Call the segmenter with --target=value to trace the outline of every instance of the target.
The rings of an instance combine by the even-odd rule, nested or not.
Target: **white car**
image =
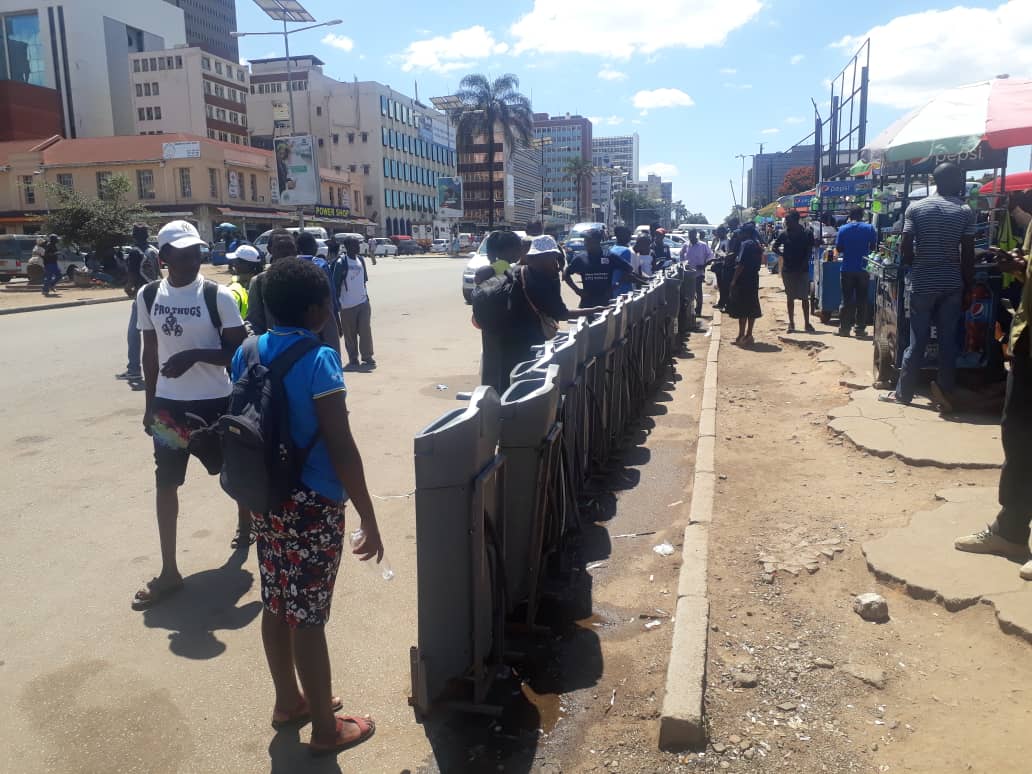
[[[487,253],[487,234],[475,251],[469,253],[469,259],[464,269],[462,277],[462,294],[466,302],[470,303],[475,285],[474,280],[477,270],[489,264]],[[526,231],[514,230],[515,234],[522,239],[527,237]]]
[[[381,237],[369,240],[370,248],[373,256],[377,257],[388,256],[396,256],[398,252],[398,248],[390,239]]]
[[[342,253],[343,251],[343,242],[347,239],[356,239],[359,243],[359,254],[364,256],[369,254],[369,245],[364,235],[353,232],[341,233],[334,234],[334,238],[342,247]]]
[[[433,239],[430,249],[430,253],[444,253],[448,252],[450,245],[449,239]]]

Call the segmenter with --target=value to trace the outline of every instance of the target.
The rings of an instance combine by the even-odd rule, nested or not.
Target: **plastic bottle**
[[[390,581],[394,579],[395,575],[393,570],[387,558],[385,557],[377,564],[374,558],[361,563],[367,565],[374,569],[374,571],[379,572],[384,581]],[[360,548],[366,538],[364,532],[360,527],[349,534],[349,542],[352,549]]]

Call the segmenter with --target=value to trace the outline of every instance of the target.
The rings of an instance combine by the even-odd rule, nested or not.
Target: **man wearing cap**
[[[653,233],[651,253],[652,257],[652,268],[653,272],[659,271],[669,266],[672,262],[672,256],[670,250],[665,241],[666,231],[664,228],[656,228]]]
[[[624,258],[602,251],[602,232],[598,229],[589,229],[584,235],[585,257],[575,257],[568,265],[563,275],[564,282],[581,298],[580,308],[607,307],[613,295],[613,277],[618,270],[628,276],[635,275],[631,266]],[[581,287],[577,286],[572,279],[573,275],[581,275]]]
[[[160,263],[157,250],[148,243],[149,230],[145,224],[135,224],[132,233],[133,246],[128,255],[127,268],[126,293],[134,299],[141,288],[161,277]],[[137,305],[135,299],[132,305],[127,333],[127,370],[115,378],[136,382],[142,380],[141,361],[141,334],[137,325]]]
[[[146,405],[142,425],[153,439],[156,485],[156,508],[162,563],[161,573],[136,592],[132,602],[133,609],[145,610],[183,587],[183,580],[176,562],[176,536],[179,507],[178,488],[183,484],[190,455],[187,447],[191,430],[214,422],[226,411],[232,387],[226,368],[247,334],[235,300],[229,290],[201,276],[201,246],[205,244],[192,224],[185,221],[171,221],[158,232],[159,256],[168,268],[168,276],[159,283],[143,286],[137,295],[138,325],[143,334],[143,372],[146,390]],[[250,513],[238,506],[238,533],[232,546],[247,547],[251,534]]]
[[[246,318],[248,311],[248,288],[252,279],[262,271],[263,263],[259,251],[254,247],[248,244],[240,244],[235,251],[227,254],[229,264],[234,273],[227,287],[235,299],[242,318]]]

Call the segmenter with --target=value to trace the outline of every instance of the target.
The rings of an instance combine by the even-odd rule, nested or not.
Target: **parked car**
[[[39,237],[34,235],[0,234],[0,283],[6,283],[15,278],[28,278],[29,274],[28,265],[29,260],[32,256],[32,251]],[[58,264],[63,274],[70,277],[72,273],[70,269],[85,269],[85,258],[78,250],[73,247],[62,246],[59,253]]]
[[[342,246],[344,241],[347,239],[356,239],[359,243],[359,254],[365,256],[369,254],[369,245],[364,235],[356,232],[342,232],[334,234],[335,240]]]
[[[380,237],[369,240],[370,248],[373,256],[377,257],[392,256],[396,256],[398,252],[398,248],[390,239],[383,237]]]
[[[430,253],[447,253],[449,249],[449,240],[439,238],[432,241],[430,249]]]
[[[422,247],[411,236],[403,235],[392,235],[389,239],[396,245],[398,255],[414,255],[422,253]]]
[[[272,233],[272,229],[264,232],[254,241],[253,246],[257,248],[263,259],[267,259],[269,237]],[[324,227],[305,227],[304,231],[313,235],[319,240],[323,240],[324,243],[329,237],[328,233]],[[298,227],[293,227],[285,229],[296,238],[297,234],[302,230]]]

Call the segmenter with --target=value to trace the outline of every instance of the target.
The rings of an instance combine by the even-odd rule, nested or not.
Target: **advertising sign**
[[[441,118],[434,118],[432,121],[432,141],[451,150],[455,150],[455,133],[454,128],[447,119]]]
[[[289,104],[282,102],[273,102],[272,105],[274,125],[275,129],[283,129],[289,127],[290,123],[290,119]]]
[[[419,136],[420,140],[430,143],[434,142],[434,135],[433,120],[430,116],[424,115],[419,117]]]
[[[162,148],[163,153],[162,156],[164,160],[191,159],[200,158],[200,142],[196,141],[183,141],[181,142],[171,142],[163,143]]]
[[[322,218],[330,218],[347,219],[351,217],[351,212],[349,208],[326,205],[317,205],[314,209],[314,216]]]
[[[228,172],[228,194],[230,198],[240,198],[240,176],[238,172],[232,170]]]
[[[832,181],[821,183],[819,187],[820,195],[826,197],[854,196],[869,193],[873,188],[871,180],[843,180],[841,181]]]
[[[910,172],[917,174],[931,173],[939,165],[946,162],[951,162],[958,165],[962,171],[970,171],[1001,168],[1007,166],[1007,149],[995,150],[990,147],[983,141],[974,150],[964,153],[947,153],[929,156],[910,162]]]
[[[316,205],[319,201],[319,176],[312,135],[296,136],[276,138],[274,142],[276,165],[276,195],[274,200],[282,205]]]
[[[460,177],[440,177],[438,181],[438,212],[441,217],[450,218],[462,217],[464,213],[462,181]]]

